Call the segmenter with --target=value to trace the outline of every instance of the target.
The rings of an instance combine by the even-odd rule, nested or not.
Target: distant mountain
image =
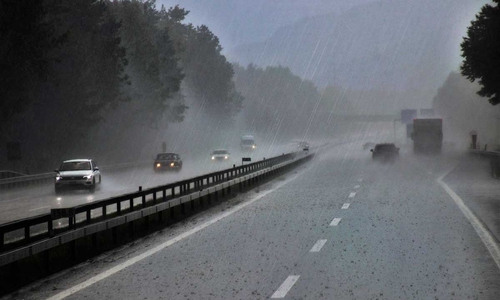
[[[288,66],[294,73],[323,87],[332,84],[355,90],[395,91],[389,97],[394,99],[381,104],[380,110],[396,107],[418,107],[429,106],[435,93],[451,71],[458,68],[458,56],[461,38],[466,28],[484,1],[458,0],[427,0],[411,1],[387,0],[358,6],[341,15],[330,14],[304,19],[289,26],[280,28],[268,39],[262,42],[242,45],[228,52],[229,59],[244,65],[252,63],[262,66],[273,65]],[[403,91],[412,91],[405,99],[395,99],[404,95]],[[368,100],[371,94],[367,92],[364,97]]]

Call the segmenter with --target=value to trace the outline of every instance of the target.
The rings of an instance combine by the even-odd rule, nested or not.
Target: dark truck
[[[414,153],[439,153],[441,152],[443,137],[443,124],[442,119],[432,118],[428,118],[426,119],[414,119],[413,124],[413,131],[411,135],[411,139],[413,140],[413,149]]]

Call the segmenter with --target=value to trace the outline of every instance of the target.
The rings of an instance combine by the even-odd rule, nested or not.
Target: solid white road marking
[[[319,252],[326,243],[328,241],[325,239],[321,239],[317,241],[311,249],[310,252]]]
[[[344,203],[342,207],[340,208],[343,209],[348,209],[350,205],[350,203]]]
[[[271,297],[272,298],[284,298],[288,292],[298,280],[300,276],[301,275],[292,275],[287,278]]]
[[[349,194],[349,198],[353,198],[356,194],[356,192],[352,192]]]
[[[216,217],[208,221],[197,226],[192,229],[177,236],[143,253],[138,255],[86,280],[47,299],[48,300],[56,300],[63,299],[84,289],[125,269],[130,266],[186,238],[225,218],[242,209],[252,204],[260,199],[284,186],[298,177],[298,175],[288,179],[277,185],[274,189],[266,191],[254,198],[248,201],[235,206]]]
[[[354,189],[359,189],[360,187],[360,185],[356,185],[355,187],[354,185]]]
[[[337,226],[341,220],[341,218],[334,218],[330,224],[330,226]]]
[[[48,208],[50,208],[50,206],[45,206],[41,207],[28,210],[30,211],[34,211],[43,209]]]
[[[489,251],[496,264],[499,269],[500,267],[500,246],[487,228],[483,224],[474,214],[467,206],[463,201],[442,179],[453,170],[450,170],[439,178],[437,181],[450,196],[454,201],[471,224]]]

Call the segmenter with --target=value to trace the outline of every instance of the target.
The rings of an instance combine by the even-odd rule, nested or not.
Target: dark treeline
[[[292,73],[288,67],[274,66],[263,68],[251,64],[246,67],[235,65],[235,82],[237,89],[245,99],[240,117],[241,126],[245,131],[255,133],[260,136],[265,136],[266,140],[287,142],[291,139],[302,139],[307,140],[313,137],[331,137],[333,130],[341,124],[335,124],[335,114],[354,114],[353,108],[350,103],[353,94],[340,87],[330,86],[320,90],[316,87],[312,81],[305,80]]]
[[[70,1],[54,0],[0,0],[0,79],[1,139],[0,162],[5,160],[5,142],[20,142],[24,164],[30,164],[29,171],[34,172],[55,164],[68,156],[89,153],[88,149],[98,125],[108,122],[107,127],[114,129],[107,138],[113,140],[112,133],[141,127],[151,130],[165,129],[169,123],[182,121],[188,106],[185,100],[185,91],[203,107],[205,116],[230,120],[240,111],[243,99],[234,87],[232,66],[221,53],[222,48],[217,37],[206,27],[182,23],[189,12],[177,6],[169,9],[157,8],[154,1],[127,0],[115,1],[75,0]]]
[[[438,90],[436,95],[433,100],[433,106],[436,112],[444,119],[444,123],[446,135],[445,140],[457,141],[463,143],[463,148],[467,148],[470,140],[469,133],[474,129],[478,134],[478,141],[482,147],[488,144],[490,149],[496,148],[500,148],[499,139],[498,128],[500,128],[500,108],[493,106],[476,93],[480,87],[479,83],[469,81],[458,72],[452,72],[448,77],[442,86]]]

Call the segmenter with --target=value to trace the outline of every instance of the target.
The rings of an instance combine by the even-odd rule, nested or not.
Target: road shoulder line
[[[448,174],[452,172],[454,168],[452,168],[444,174],[439,177],[437,181],[441,186],[448,194],[451,197],[474,228],[476,232],[479,236],[490,253],[498,268],[500,269],[500,246],[487,227],[483,223],[468,207],[464,202],[443,180]]]
[[[87,279],[82,282],[71,287],[59,293],[48,298],[48,300],[56,300],[63,299],[76,293],[98,282],[107,278],[148,257],[153,255],[166,248],[208,227],[213,224],[254,203],[269,194],[274,192],[289,183],[293,181],[303,174],[308,169],[304,169],[299,173],[280,183],[271,189],[266,191],[251,199],[235,206],[221,214],[185,232],[174,237],[143,253],[133,257],[109,269]]]

